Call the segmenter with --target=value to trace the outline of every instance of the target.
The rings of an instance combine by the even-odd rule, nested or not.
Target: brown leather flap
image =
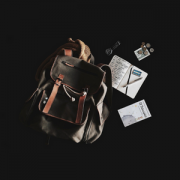
[[[96,66],[92,64],[88,63],[83,60],[74,57],[66,56],[61,56],[57,55],[55,59],[52,67],[50,73],[51,78],[55,81],[58,77],[59,74],[63,74],[64,76],[64,80],[63,78],[62,84],[64,84],[76,90],[82,91],[84,87],[85,88],[88,88],[88,94],[91,95],[97,92],[103,80],[105,73],[103,70]]]

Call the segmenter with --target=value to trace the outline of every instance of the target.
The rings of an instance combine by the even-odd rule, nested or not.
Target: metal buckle
[[[56,78],[56,80],[55,83],[56,85],[60,86],[60,83],[57,83],[63,80],[59,78]],[[59,81],[57,82],[57,81]]]

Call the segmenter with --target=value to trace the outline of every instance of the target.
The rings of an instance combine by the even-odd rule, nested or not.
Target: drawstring
[[[71,100],[73,103],[75,100],[75,98],[71,96],[70,96],[65,87],[65,85],[63,85],[64,90],[67,95]]]
[[[71,96],[70,95],[67,91],[66,88],[70,90],[71,92],[80,96],[83,96],[87,94],[87,92],[85,91],[81,92],[83,93],[78,93],[74,91],[70,88],[64,85],[63,86],[64,90],[67,95],[71,100],[73,103],[75,100],[75,98]]]

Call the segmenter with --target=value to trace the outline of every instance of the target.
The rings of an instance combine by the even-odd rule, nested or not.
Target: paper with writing
[[[125,60],[120,57],[116,55],[114,55],[110,63],[109,64],[110,67],[112,72],[112,86],[115,88],[117,88],[119,85],[122,79],[126,73],[131,64]]]

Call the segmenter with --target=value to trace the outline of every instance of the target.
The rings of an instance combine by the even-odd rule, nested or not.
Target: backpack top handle
[[[71,49],[64,49],[64,55],[71,56],[73,56],[73,53]]]

